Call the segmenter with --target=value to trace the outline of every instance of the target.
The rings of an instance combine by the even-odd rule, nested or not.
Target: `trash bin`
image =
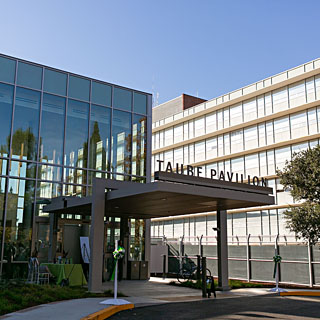
[[[140,266],[140,262],[138,261],[129,261],[129,263],[128,268],[129,266],[128,275],[130,280],[139,280]]]
[[[216,296],[216,294],[214,284],[214,278],[211,276],[206,276],[206,290],[208,298],[210,298],[212,292],[214,295],[215,298]]]
[[[148,261],[141,261],[140,264],[140,280],[147,280],[148,278]]]

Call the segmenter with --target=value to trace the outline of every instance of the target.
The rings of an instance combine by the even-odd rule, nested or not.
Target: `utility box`
[[[140,261],[140,280],[147,280],[148,278],[148,261]]]
[[[139,280],[140,270],[140,262],[138,261],[129,261],[129,263],[128,268],[129,266],[128,275],[130,280]]]

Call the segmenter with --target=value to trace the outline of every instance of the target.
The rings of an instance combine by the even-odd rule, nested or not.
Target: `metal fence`
[[[280,268],[280,283],[287,284],[291,284],[306,285],[311,287],[320,286],[320,249],[319,245],[311,246],[304,243],[296,241],[295,237],[282,235],[272,236],[247,236],[243,237],[233,236],[228,239],[229,278],[248,281],[275,282],[273,275],[274,264],[273,257],[276,252],[282,257]],[[207,257],[207,266],[215,277],[218,273],[217,258],[217,237],[200,237],[164,238],[152,238],[152,243],[159,243],[168,245],[168,273],[177,273],[179,269],[182,257],[187,257],[196,263],[196,256],[199,255]]]

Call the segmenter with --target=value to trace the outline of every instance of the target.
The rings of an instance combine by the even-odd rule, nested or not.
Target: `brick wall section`
[[[183,110],[184,110],[207,101],[208,100],[206,100],[196,97],[185,94],[182,94],[182,100]]]

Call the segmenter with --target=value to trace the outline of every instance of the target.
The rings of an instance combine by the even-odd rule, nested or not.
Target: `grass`
[[[246,282],[238,280],[229,280],[229,286],[231,289],[248,288],[261,288],[266,287],[266,284],[258,283]],[[188,281],[181,283],[173,281],[168,284],[173,285],[185,287],[197,289],[202,289],[202,283],[201,279],[196,281]],[[214,284],[217,292],[218,291],[219,291],[218,285],[218,281],[214,279]]]
[[[0,315],[2,315],[38,305],[57,301],[73,299],[96,297],[112,297],[113,294],[112,290],[108,290],[102,293],[89,293],[86,288],[80,287],[62,287],[55,285],[34,285],[15,282],[17,283],[8,283],[0,286]],[[118,296],[124,296],[123,294],[119,293]]]

